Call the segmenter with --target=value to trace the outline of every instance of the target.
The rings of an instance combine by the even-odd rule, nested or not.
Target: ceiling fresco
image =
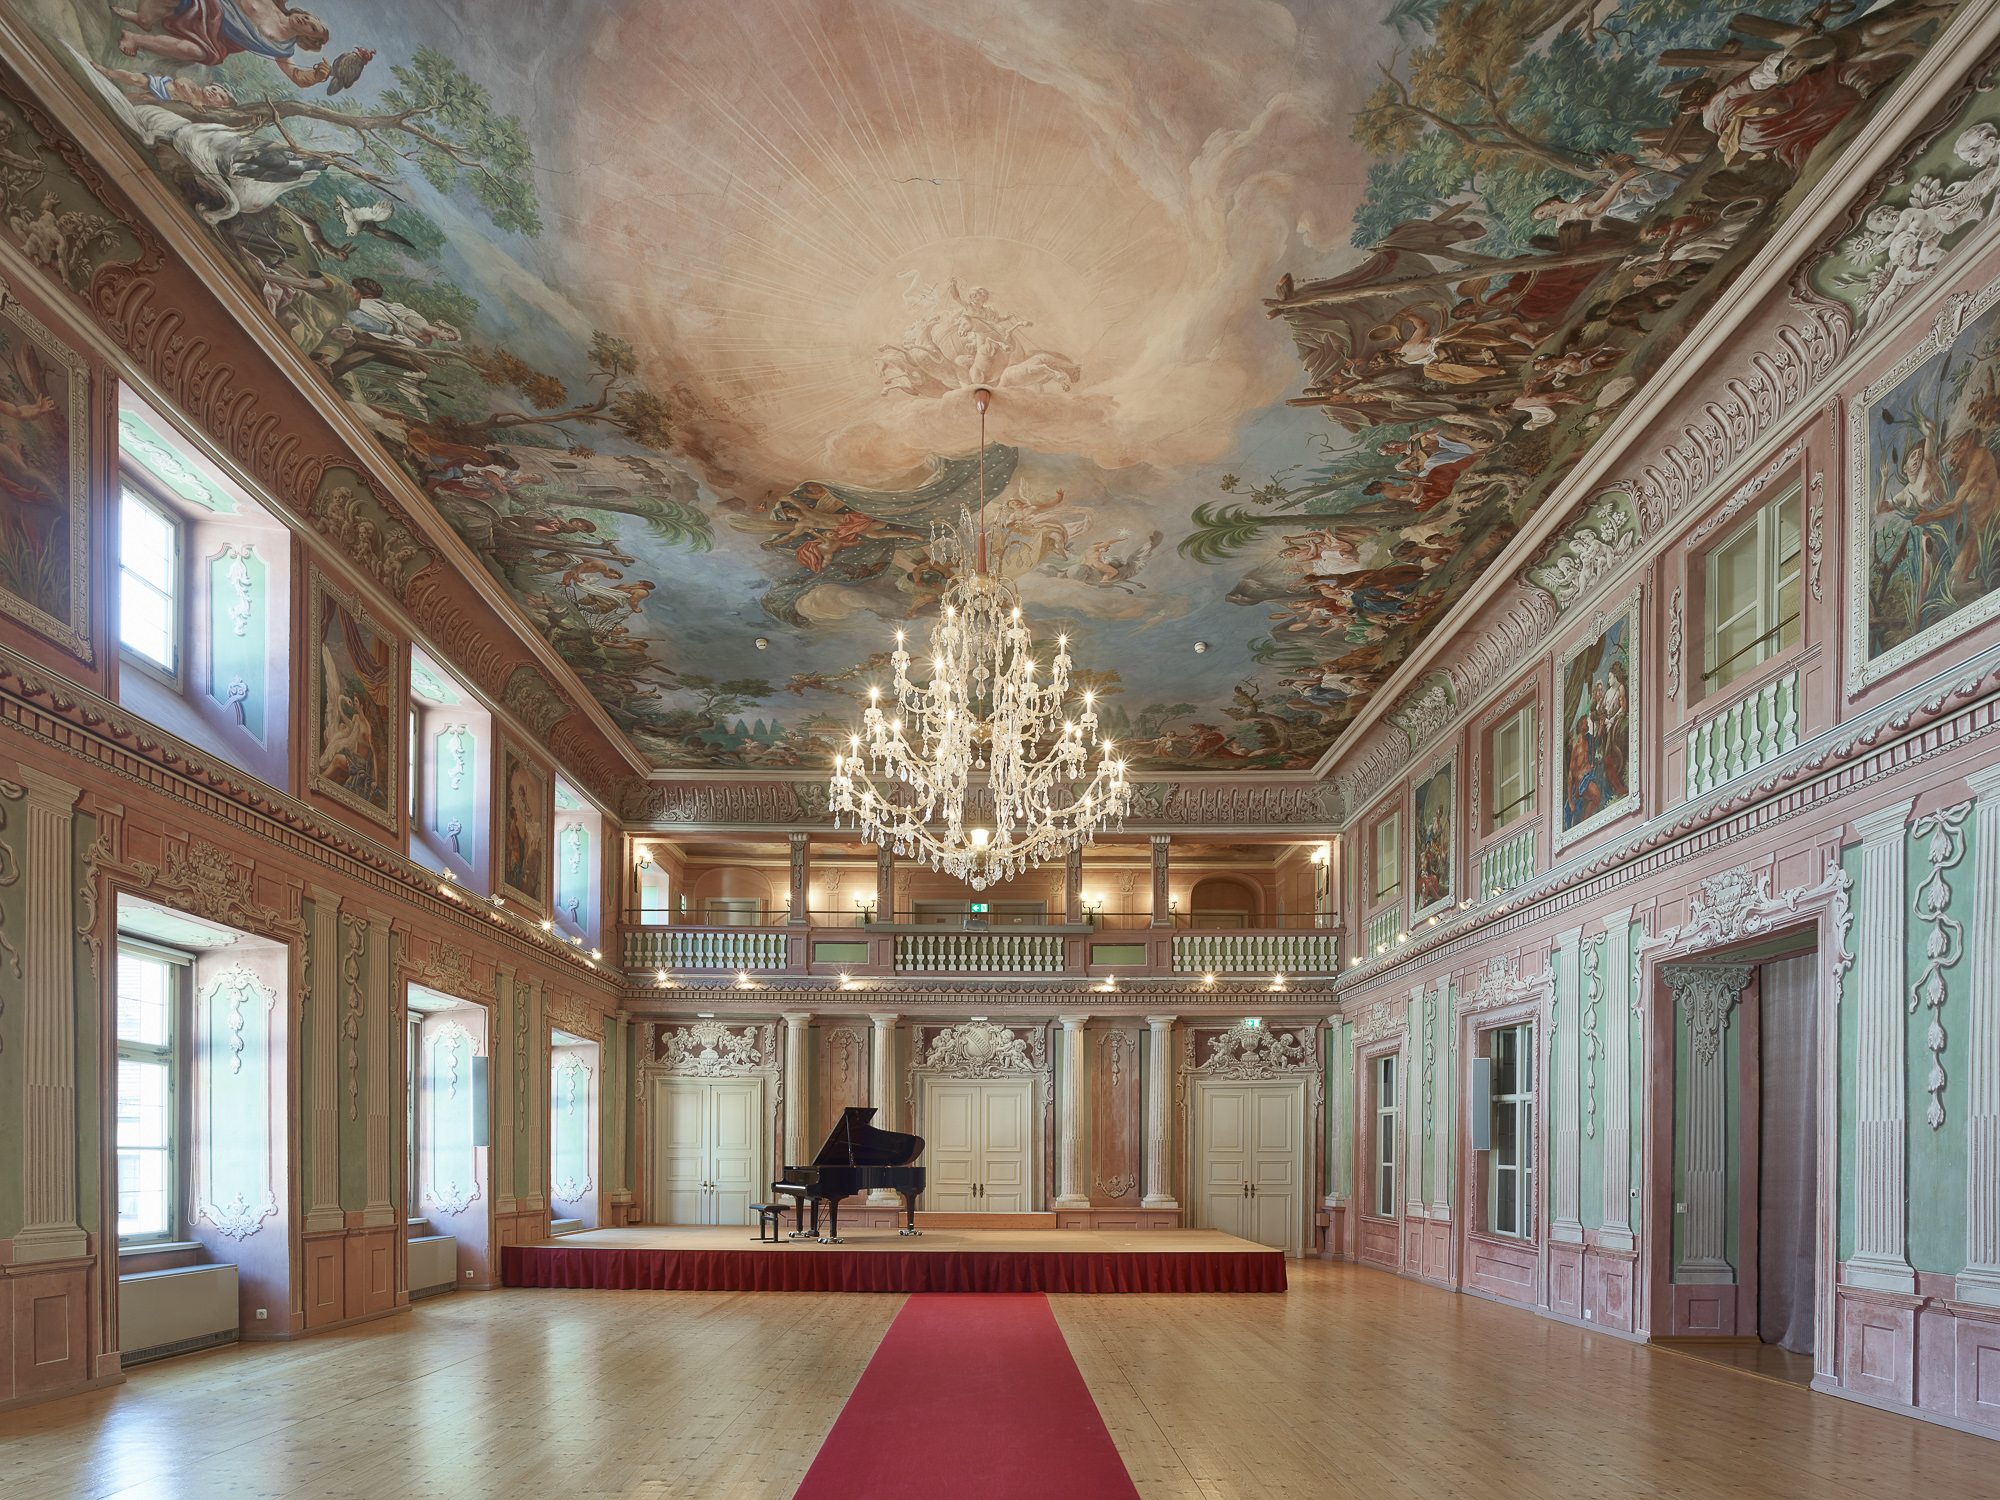
[[[921,0],[527,0],[507,5],[319,0],[311,13],[265,0],[12,0],[207,226],[281,327],[482,559],[655,767],[692,770],[819,766],[902,624],[931,614],[948,576],[930,531],[981,497],[976,385],[994,389],[983,465],[996,562],[1018,583],[1042,637],[1067,631],[1131,756],[1146,769],[1308,768],[1681,340],[1950,17],[1948,3],[1767,4],[1737,15],[1701,0],[1559,0],[944,4]],[[25,185],[0,181],[7,212],[29,212]]]

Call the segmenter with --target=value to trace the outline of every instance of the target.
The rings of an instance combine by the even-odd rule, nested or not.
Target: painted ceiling
[[[1764,4],[1737,16],[1701,0],[1402,0],[933,3],[929,0],[321,1],[316,15],[263,0],[13,0],[208,226],[278,323],[476,552],[654,766],[683,770],[818,766],[900,626],[931,614],[947,575],[930,530],[979,498],[981,442],[971,389],[994,388],[983,457],[996,552],[1044,638],[1061,630],[1109,698],[1112,726],[1145,769],[1309,768],[1671,351],[1947,20],[1953,5],[1897,0],[1872,8]]]

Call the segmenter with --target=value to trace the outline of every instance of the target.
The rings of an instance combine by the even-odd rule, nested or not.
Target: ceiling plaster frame
[[[137,147],[80,93],[80,86],[49,54],[40,37],[0,5],[0,48],[59,124],[101,165],[118,188],[130,197],[150,227],[190,266],[246,333],[345,442],[370,482],[388,487],[439,560],[453,567],[508,624],[536,662],[553,675],[575,710],[585,714],[638,775],[648,775],[653,769],[546,639],[533,629],[520,609],[397,462],[310,365],[304,355],[270,323],[264,308],[208,236],[194,227],[188,210],[140,155]],[[111,360],[123,371],[131,360],[120,351]],[[133,380],[155,402],[161,401],[145,381]],[[240,470],[225,460],[225,471],[238,478]]]
[[[1331,775],[1369,729],[1416,687],[1441,654],[1565,525],[1575,507],[1618,485],[1616,472],[1632,459],[1627,450],[1680,399],[1679,382],[1727,351],[1739,319],[1788,283],[1799,257],[1808,252],[1902,147],[1913,123],[1921,120],[1957,87],[1969,59],[1980,57],[2000,36],[2000,7],[1974,4],[1957,15],[1893,89],[1891,108],[1875,114],[1848,148],[1840,171],[1826,171],[1798,209],[1717,302],[1693,337],[1686,339],[1511,542],[1446,614],[1446,625],[1426,636],[1336,739],[1310,773],[1315,780]],[[1721,491],[1761,461],[1793,423],[1780,423],[1711,480],[1704,493]],[[1857,338],[1816,389],[1825,390],[1852,372],[1858,358],[1906,323],[1907,315]],[[1592,592],[1600,592],[1618,580],[1608,575]]]

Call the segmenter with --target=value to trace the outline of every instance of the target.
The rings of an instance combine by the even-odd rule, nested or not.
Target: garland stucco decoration
[[[659,1042],[661,1063],[669,1073],[705,1077],[735,1076],[767,1071],[776,1057],[776,1028],[774,1024],[748,1025],[736,1030],[718,1021],[704,1019],[690,1025],[663,1031]]]
[[[472,1055],[472,1037],[456,1020],[447,1020],[436,1027],[430,1042],[433,1049],[443,1048],[449,1071],[446,1081],[448,1100],[457,1098],[459,1043],[463,1041],[468,1058]],[[472,1180],[462,1188],[455,1175],[440,1182],[435,1180],[440,1174],[433,1172],[429,1195],[447,1214],[456,1215],[463,1213],[479,1195],[475,1169]]]
[[[1700,895],[1691,899],[1689,921],[1657,936],[1643,937],[1635,947],[1647,951],[1658,949],[1683,952],[1729,944],[1773,930],[1783,919],[1802,917],[1816,900],[1838,895],[1844,904],[1844,890],[1851,883],[1835,862],[1817,885],[1793,888],[1775,897],[1769,893],[1769,873],[1753,873],[1746,864],[1704,879]]]
[[[1605,494],[1581,521],[1577,522],[1549,548],[1542,562],[1526,571],[1526,580],[1550,594],[1559,610],[1565,612],[1588,596],[1598,584],[1636,555],[1641,539],[1637,518],[1629,496],[1621,490]]]
[[[1925,947],[1926,969],[1912,989],[1909,1011],[1913,1015],[1923,1006],[1931,1011],[1925,1040],[1931,1059],[1926,1084],[1929,1100],[1925,1115],[1933,1131],[1940,1129],[1947,1119],[1942,1097],[1947,1079],[1941,1063],[1948,1042],[1941,1022],[1948,998],[1945,971],[1956,966],[1964,954],[1963,925],[1947,914],[1954,893],[1946,873],[1960,864],[1967,849],[1963,827],[1975,804],[1969,800],[1918,819],[1911,829],[1912,839],[1929,839],[1926,855],[1929,871],[1915,893],[1914,914],[1916,921],[1930,925]]]
[[[1820,579],[1824,536],[1823,528],[1825,503],[1823,489],[1824,473],[1815,470],[1810,483],[1812,498],[1807,539],[1810,556],[1810,589],[1814,600],[1823,598]]]
[[[1682,588],[1677,586],[1672,593],[1670,601],[1667,646],[1668,678],[1667,695],[1670,700],[1677,699],[1681,683],[1683,636]]]
[[[19,881],[20,867],[12,846],[0,839],[0,887],[11,886]],[[18,952],[4,932],[4,909],[0,909],[0,948],[7,956],[13,975],[17,978],[23,977],[23,969]],[[0,780],[0,798],[13,801],[22,800],[25,796],[26,787],[9,781]],[[4,830],[6,823],[5,808],[0,806],[0,830]],[[4,1015],[4,995],[0,995],[0,1015]],[[0,1037],[0,1050],[4,1050],[4,1037]]]
[[[1456,687],[1447,673],[1439,672],[1428,676],[1422,685],[1406,696],[1388,715],[1389,720],[1406,735],[1410,752],[1415,753],[1431,742],[1449,725],[1457,704]]]
[[[184,855],[176,844],[167,844],[164,869],[142,861],[132,861],[132,870],[140,886],[172,893],[178,898],[173,904],[190,914],[226,925],[268,933],[304,936],[304,923],[301,919],[284,917],[255,898],[253,869],[239,870],[232,856],[206,840],[193,839]]]
[[[1184,1044],[1184,1058],[1193,1072],[1206,1076],[1249,1080],[1275,1078],[1309,1068],[1312,1058],[1311,1035],[1309,1027],[1290,1032],[1243,1023],[1209,1039],[1208,1056],[1198,1064],[1193,1063],[1193,1032],[1191,1028]]]
[[[1440,996],[1435,986],[1425,988],[1423,996],[1423,1098],[1422,1103],[1425,1133],[1432,1136],[1435,1132],[1435,1095],[1434,1082],[1436,1057],[1435,1036],[1435,1024]]]
[[[342,958],[342,977],[346,994],[346,1009],[341,1021],[341,1032],[347,1043],[348,1090],[351,1121],[358,1119],[358,1088],[359,1040],[361,1035],[364,998],[361,980],[362,960],[367,927],[366,921],[341,912],[339,919],[348,936]]]
[[[1604,990],[1601,972],[1604,938],[1599,938],[1582,944],[1581,961],[1583,989],[1579,1027],[1585,1074],[1585,1136],[1594,1139],[1597,1108],[1597,1086],[1596,1063],[1602,1049],[1599,1031],[1599,1010]]]

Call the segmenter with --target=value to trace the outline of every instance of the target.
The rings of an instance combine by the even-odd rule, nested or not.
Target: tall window
[[[1706,582],[1707,660],[1704,682],[1708,691],[1721,688],[1797,642],[1800,636],[1800,494],[1796,491],[1768,504],[1708,553]]]
[[[175,518],[128,488],[122,492],[120,527],[120,640],[125,649],[168,676],[178,678],[180,666],[181,563],[181,525]]]
[[[1397,1101],[1396,1054],[1391,1054],[1378,1059],[1375,1064],[1375,1158],[1376,1164],[1375,1213],[1392,1217],[1396,1212],[1396,1148],[1399,1111]]]
[[[1491,730],[1489,738],[1489,759],[1492,771],[1489,831],[1501,829],[1534,809],[1535,783],[1534,751],[1536,705],[1531,701]]]
[[[120,1244],[172,1240],[179,1231],[179,1101],[182,1081],[181,1002],[187,965],[179,959],[120,945],[117,976],[117,1194]]]
[[[1531,1233],[1533,1140],[1532,1072],[1533,1045],[1531,1024],[1496,1029],[1490,1035],[1490,1065],[1492,1125],[1489,1170],[1489,1228],[1496,1234],[1527,1238]]]
[[[1396,897],[1400,889],[1400,815],[1393,812],[1373,825],[1372,900],[1378,905]]]
[[[422,1013],[411,1009],[406,1016],[406,1217],[413,1219],[421,1216],[419,1208],[420,1192],[419,1162],[421,1113],[418,1107],[420,1069],[422,1049]]]

